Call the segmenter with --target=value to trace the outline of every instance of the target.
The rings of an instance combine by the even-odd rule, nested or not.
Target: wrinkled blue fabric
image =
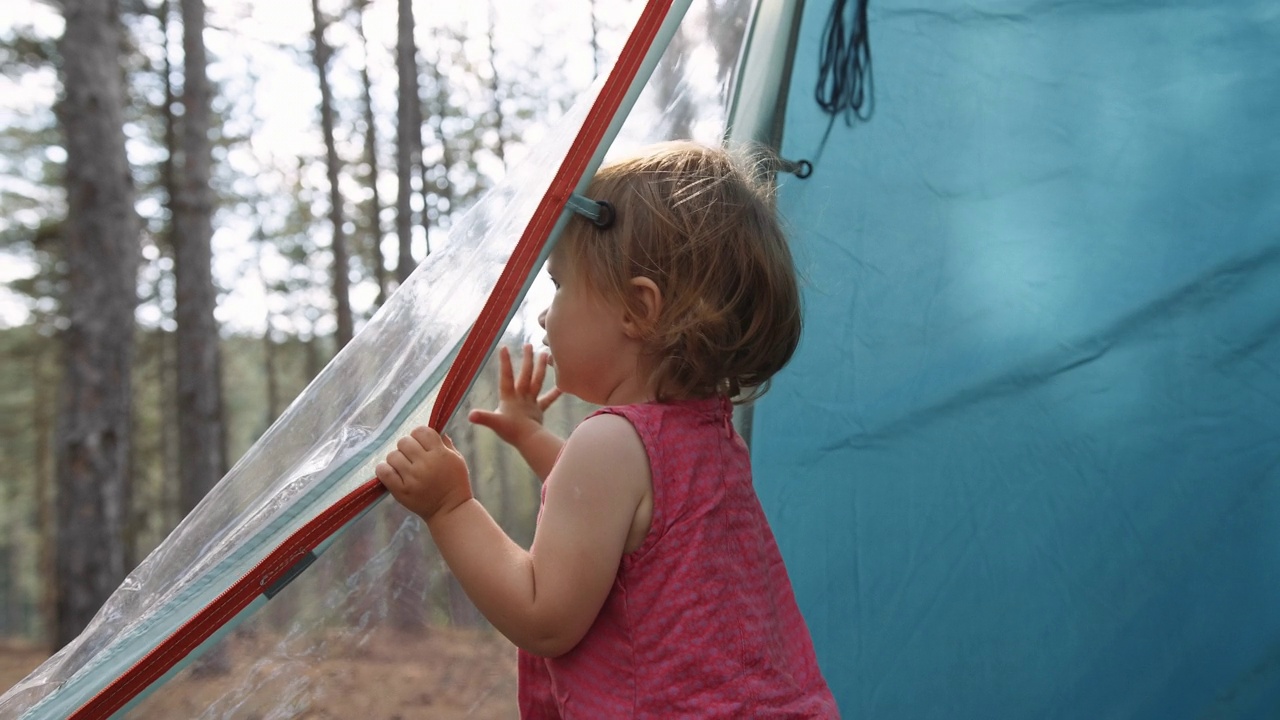
[[[1185,3],[914,0],[872,3],[870,17],[876,113],[865,125],[837,122],[821,155],[816,154],[829,122],[812,100],[826,3],[807,4],[788,101],[782,156],[815,163],[810,179],[784,178],[779,196],[805,280],[806,333],[796,357],[755,409],[752,442],[759,491],[780,543],[828,679],[846,716],[877,718],[1264,718],[1280,709],[1280,6],[1270,0]]]

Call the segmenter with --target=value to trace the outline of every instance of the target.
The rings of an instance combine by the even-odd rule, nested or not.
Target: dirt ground
[[[41,663],[47,658],[47,649],[20,641],[0,640],[0,691],[6,690],[24,678]]]
[[[516,662],[514,648],[496,632],[434,627],[417,637],[408,637],[381,630],[357,645],[339,639],[330,645],[334,650],[312,654],[312,660],[278,659],[278,639],[259,636],[233,636],[229,643],[232,674],[196,679],[188,669],[150,696],[128,716],[132,720],[172,720],[184,718],[213,717],[240,720],[321,720],[354,718],[358,720],[494,719],[515,717]],[[46,652],[28,644],[0,641],[0,690],[12,687],[45,659]]]

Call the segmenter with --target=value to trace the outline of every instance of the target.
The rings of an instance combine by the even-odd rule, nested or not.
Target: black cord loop
[[[868,0],[853,0],[852,9],[850,0],[835,0],[827,20],[819,52],[819,76],[815,92],[815,99],[822,110],[834,118],[843,115],[847,126],[851,126],[854,118],[864,122],[870,119],[874,110],[874,86],[867,14]]]

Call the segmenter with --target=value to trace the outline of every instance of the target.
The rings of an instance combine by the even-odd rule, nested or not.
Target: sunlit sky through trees
[[[299,270],[295,261],[252,242],[256,232],[283,232],[300,187],[310,201],[312,221],[307,229],[319,247],[327,246],[327,193],[319,115],[319,87],[311,57],[312,17],[309,0],[207,0],[208,75],[218,88],[213,109],[231,143],[215,151],[215,181],[225,199],[214,219],[214,276],[222,291],[217,318],[230,331],[262,332],[267,308],[285,301],[268,290],[268,284]],[[515,112],[504,146],[506,163],[516,162],[560,114],[591,85],[592,76],[590,0],[569,0],[552,5],[512,1],[445,3],[415,1],[419,65],[425,70],[441,56],[453,59],[438,64],[464,115],[484,116],[493,97],[484,90],[492,75],[487,37],[492,22],[494,50],[492,60],[499,76],[545,104],[542,112]],[[344,164],[343,192],[352,207],[370,194],[363,186],[360,67],[366,62],[348,0],[321,0],[321,9],[334,19],[325,36],[336,52],[329,71],[339,112],[338,139]],[[395,243],[392,206],[396,193],[394,154],[397,80],[395,66],[396,0],[372,0],[364,16],[379,140],[384,256],[394,263]],[[0,77],[0,129],[52,127],[58,84],[53,68],[13,73],[7,69]],[[32,182],[38,171],[20,168],[0,150],[0,193],[16,193],[38,200],[0,214],[0,234],[33,227],[63,212],[62,190],[54,183]],[[5,0],[0,5],[0,39],[22,34],[56,39],[63,22],[55,5],[37,0]],[[35,262],[20,251],[0,247],[0,326],[21,325],[31,316],[30,300],[11,291],[9,284],[35,273]],[[613,58],[641,4],[632,0],[597,0],[602,68]],[[137,208],[144,221],[142,285],[159,283],[168,263],[148,234],[163,226],[162,195],[140,191]],[[138,120],[125,128],[137,185],[154,182],[155,168],[165,155],[161,142]],[[127,17],[131,42],[158,68],[165,56],[155,17]],[[158,108],[163,100],[163,85],[135,62],[128,77],[133,95]],[[367,315],[378,290],[364,272],[351,287],[352,306],[358,315]],[[503,176],[503,163],[491,152],[473,153],[474,175],[492,182]],[[181,84],[181,32],[176,1],[168,39],[175,83]],[[144,296],[137,318],[146,326],[170,326],[169,311]],[[316,306],[328,307],[326,282],[315,283]],[[328,312],[309,331],[324,334],[333,332]],[[66,158],[60,147],[49,147],[44,159],[59,164]],[[421,260],[427,243],[419,226],[415,257]],[[424,148],[426,163],[435,162],[435,147]],[[276,307],[276,322],[288,322],[282,309]],[[476,180],[450,177],[461,187]],[[327,271],[317,260],[315,273]]]

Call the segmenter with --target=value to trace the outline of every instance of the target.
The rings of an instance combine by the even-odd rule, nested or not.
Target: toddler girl
[[[509,539],[471,494],[466,463],[448,438],[418,427],[377,467],[377,475],[397,500],[424,519],[443,557],[470,598],[493,625],[519,647],[519,705],[523,718],[836,718],[836,705],[820,671],[772,533],[753,489],[747,448],[731,424],[732,400],[753,400],[790,358],[798,343],[801,321],[794,267],[767,188],[725,150],[674,142],[600,169],[587,193],[609,205],[614,219],[607,229],[575,216],[547,263],[556,296],[541,317],[551,358],[525,347],[518,374],[505,347],[501,352],[500,404],[495,411],[473,411],[470,417],[516,447],[544,483],[537,530],[528,552]],[[542,426],[542,414],[562,390],[602,407],[562,441]],[[539,396],[548,362],[555,364],[557,388]]]

